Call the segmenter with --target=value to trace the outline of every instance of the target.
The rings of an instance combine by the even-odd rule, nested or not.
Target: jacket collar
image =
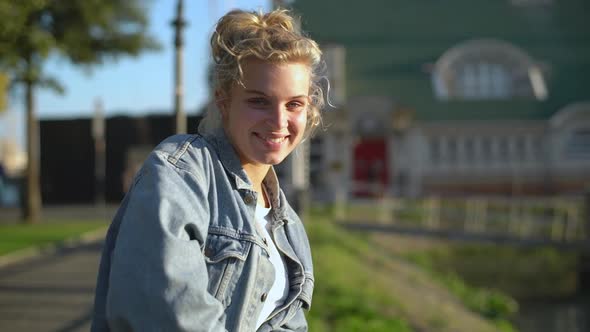
[[[253,190],[251,182],[244,170],[241,164],[238,154],[226,135],[225,130],[221,127],[201,134],[214,148],[217,153],[222,164],[234,182],[237,190]],[[263,181],[265,187],[273,208],[272,211],[275,219],[284,219],[285,211],[284,196],[280,194],[279,182],[274,167],[270,167],[269,171]]]
[[[252,185],[240,162],[239,157],[233,146],[226,135],[223,128],[218,128],[202,134],[202,135],[214,148],[220,160],[224,167],[229,173],[233,179],[238,190],[246,189],[248,190],[252,190]]]

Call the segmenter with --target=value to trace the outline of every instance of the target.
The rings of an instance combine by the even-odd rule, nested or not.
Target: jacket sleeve
[[[307,332],[308,330],[308,325],[304,312],[304,310],[301,306],[296,312],[294,316],[289,320],[289,322],[282,327],[283,329],[284,327],[285,331],[299,332]]]
[[[169,162],[165,156],[152,153],[137,177],[129,195],[112,255],[106,307],[107,320],[112,331],[225,331],[225,318],[224,309],[220,302],[207,292],[208,276],[205,260],[201,250],[205,242],[209,221],[207,193],[207,175],[203,172],[191,172]]]

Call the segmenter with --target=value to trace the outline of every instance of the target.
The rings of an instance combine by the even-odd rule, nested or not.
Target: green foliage
[[[518,311],[518,305],[515,300],[499,291],[490,289],[473,287],[469,285],[461,278],[456,273],[449,270],[443,272],[436,269],[434,261],[441,256],[440,252],[436,252],[438,255],[433,252],[417,252],[405,255],[408,260],[420,266],[431,274],[437,280],[444,285],[456,296],[471,310],[480,314],[495,323],[498,327],[502,326],[502,331],[510,331],[511,325],[507,320]]]
[[[507,319],[512,315],[516,313],[518,308],[516,301],[505,295],[497,291],[488,289],[480,289],[469,286],[460,278],[454,274],[449,274],[441,278],[442,282],[456,295],[465,303],[467,307],[474,311],[479,313],[488,318],[493,320],[502,319]]]
[[[74,64],[81,65],[101,64],[107,59],[116,58],[122,55],[138,55],[142,50],[157,49],[160,45],[147,33],[148,23],[146,12],[146,1],[138,0],[97,0],[73,1],[28,0],[22,1],[0,0],[0,64],[10,71],[16,82],[30,82],[52,88],[58,92],[62,89],[55,78],[43,77],[42,64],[51,54],[55,53],[68,59]]]
[[[439,249],[418,254],[414,253],[413,256],[426,256],[421,258],[412,257],[412,260],[420,259],[432,261],[431,267],[438,271],[446,273],[455,272],[470,284],[477,286],[487,285],[518,298],[545,297],[557,297],[569,295],[576,290],[576,276],[578,257],[576,253],[560,251],[552,248],[516,248],[504,246],[484,245],[456,245],[445,250]]]

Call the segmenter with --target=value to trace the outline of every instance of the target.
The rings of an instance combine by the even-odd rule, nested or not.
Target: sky
[[[150,32],[162,44],[161,51],[144,53],[135,58],[123,58],[87,70],[72,66],[66,60],[55,57],[49,59],[45,67],[45,73],[56,77],[67,90],[63,96],[48,90],[36,90],[36,109],[39,119],[58,119],[88,117],[93,114],[96,101],[101,100],[106,116],[119,115],[137,115],[167,111],[172,112],[173,102],[174,31],[170,24],[175,15],[176,0],[152,0],[149,10],[150,22]],[[241,8],[253,10],[269,10],[270,0],[184,0],[185,15],[188,25],[184,31],[184,107],[187,113],[195,114],[206,101],[209,93],[206,81],[206,71],[210,56],[208,45],[208,40],[214,25],[220,16],[232,8]],[[22,92],[17,91],[10,100],[9,108],[4,114],[0,114],[0,138],[14,138],[24,148],[24,106],[22,102]]]

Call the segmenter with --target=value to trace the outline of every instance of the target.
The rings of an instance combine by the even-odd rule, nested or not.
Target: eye
[[[259,107],[263,106],[267,106],[269,103],[265,98],[257,97],[255,98],[251,98],[247,100],[248,104]]]
[[[304,103],[300,101],[292,101],[288,103],[287,104],[287,108],[291,110],[295,110],[295,111],[303,109],[305,107],[305,103]]]

